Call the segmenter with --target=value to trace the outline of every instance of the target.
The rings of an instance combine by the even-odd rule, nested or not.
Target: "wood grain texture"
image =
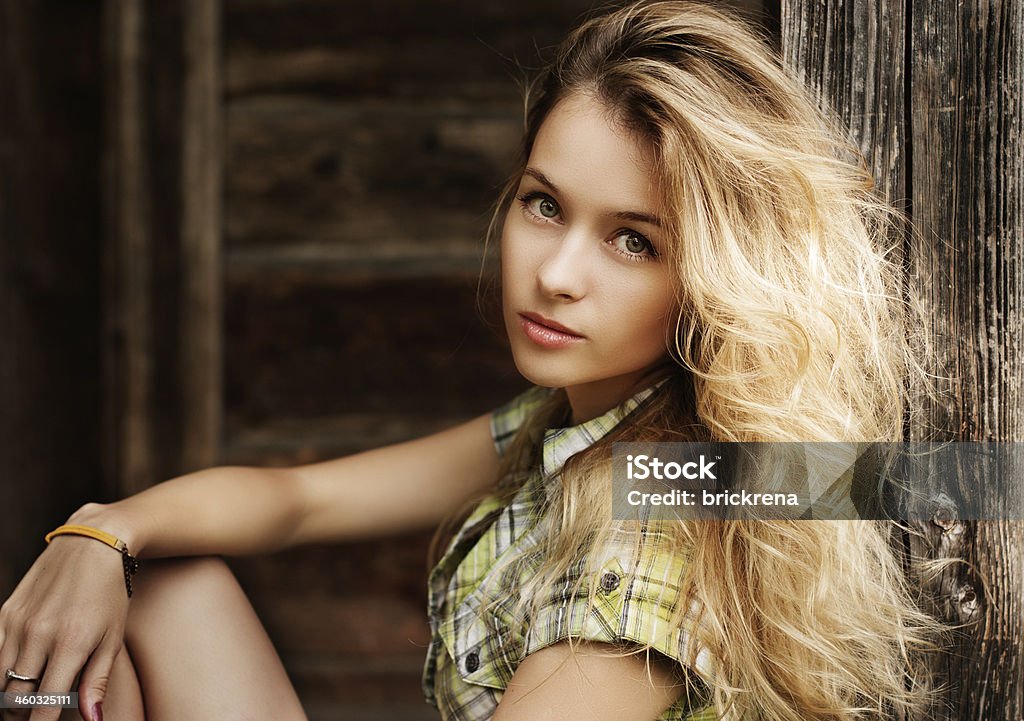
[[[905,88],[904,70],[906,19],[903,4],[883,1],[875,2],[782,2],[782,48],[786,64],[800,77],[823,106],[836,114],[876,181],[880,195],[900,208],[907,204],[906,174],[906,130],[903,123]]]
[[[103,303],[104,387],[103,419],[106,498],[121,498],[170,477],[217,462],[222,426],[222,362],[221,182],[222,178],[219,3],[155,3],[142,0],[108,0],[102,7],[105,78],[104,205]]]
[[[185,468],[202,468],[214,465],[220,454],[222,426],[223,345],[222,234],[222,163],[221,32],[219,3],[206,0],[189,0],[185,5],[183,25],[184,65],[182,116],[182,280],[179,359],[183,403],[181,465]]]
[[[1021,441],[1021,282],[1022,192],[1024,55],[1024,12],[1017,2],[897,3],[858,1],[823,3],[795,0],[781,4],[783,48],[787,63],[849,124],[887,198],[906,211],[919,232],[907,236],[902,250],[910,275],[910,291],[924,300],[930,312],[935,346],[929,370],[946,380],[942,399],[915,398],[915,417],[923,420],[909,428],[909,439]],[[952,684],[929,719],[1020,719],[1022,714],[1021,658],[1024,530],[1020,521],[965,522],[938,510],[931,523],[918,524],[922,536],[896,538],[918,557],[964,559],[926,587],[928,608],[951,623],[966,624],[945,657],[934,659],[935,684]],[[959,492],[978,494],[976,475],[966,472]],[[999,518],[999,497],[984,498],[986,517]]]
[[[106,97],[106,127],[104,181],[106,244],[102,268],[104,295],[104,400],[102,425],[105,436],[105,474],[112,486],[110,496],[122,496],[141,490],[150,484],[156,467],[153,451],[151,333],[153,329],[151,287],[151,221],[147,195],[149,187],[148,168],[149,158],[144,147],[143,78],[142,53],[144,4],[131,0],[107,0],[104,4],[106,82],[111,91]]]
[[[338,266],[360,268],[375,261],[382,271],[407,257],[416,262],[453,255],[463,268],[477,270],[490,208],[512,160],[521,125],[511,107],[503,115],[482,114],[465,101],[439,107],[398,101],[344,104],[325,99],[261,98],[234,102],[229,106],[227,164],[228,173],[226,242],[229,272],[239,265],[279,268],[323,257]],[[439,276],[447,272],[443,262],[434,269]]]
[[[1024,121],[1024,12],[1018,3],[923,4],[914,8],[909,58],[912,162],[911,182],[913,217],[922,235],[911,239],[908,251],[916,288],[932,310],[936,343],[935,372],[949,377],[954,403],[947,407],[923,404],[926,416],[953,440],[1016,441],[1023,440],[1020,398],[1024,355],[1021,344],[1022,265],[1019,245],[1024,233],[1021,178],[1024,156],[1021,128]],[[971,624],[957,639],[957,648],[946,657],[942,674],[958,685],[957,709],[950,718],[1020,719],[1024,713],[1021,648],[1024,631],[1024,531],[1020,522],[987,521],[967,524],[962,534],[943,534],[953,553],[964,558],[965,564],[942,577],[938,591],[951,621]],[[998,498],[985,498],[987,518],[998,518]],[[974,493],[976,480],[965,474],[962,493]]]
[[[368,411],[446,417],[475,415],[504,400],[510,383],[526,387],[509,368],[509,354],[497,308],[492,304],[485,319],[476,316],[474,283],[458,279],[395,279],[357,282],[347,278],[299,277],[230,285],[233,304],[228,310],[227,391],[229,434],[276,419],[304,417],[311,419]]]

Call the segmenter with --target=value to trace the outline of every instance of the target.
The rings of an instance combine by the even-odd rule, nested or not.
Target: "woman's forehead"
[[[617,121],[607,106],[590,94],[577,93],[566,97],[555,106],[541,125],[531,151],[527,167],[539,174],[561,192],[571,197],[587,197],[598,203],[633,212],[657,215],[659,207],[658,179],[654,169],[653,155],[647,143]]]

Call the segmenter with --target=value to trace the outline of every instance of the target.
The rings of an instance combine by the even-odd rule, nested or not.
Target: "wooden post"
[[[952,439],[964,441],[1024,441],[1024,416],[1020,404],[1024,353],[1021,346],[1022,258],[1019,248],[1024,232],[1024,8],[1018,3],[972,1],[964,3],[923,3],[913,9],[908,60],[912,170],[910,176],[913,219],[922,232],[908,247],[917,290],[933,311],[933,330],[937,339],[935,371],[953,377],[958,407],[925,409],[927,417]],[[958,685],[959,719],[1020,720],[1024,715],[1022,645],[1024,630],[1024,526],[1018,521],[945,524],[935,547],[957,550],[967,562],[944,576],[936,590],[951,622],[973,624],[959,639],[958,647],[946,658],[940,673]],[[977,493],[973,479],[963,479],[964,493]],[[990,505],[986,517],[999,517]]]
[[[179,360],[183,406],[183,434],[181,462],[184,469],[196,469],[213,465],[220,456],[223,399],[222,382],[222,265],[221,261],[222,171],[220,53],[220,3],[207,0],[187,0],[184,21],[185,70],[183,114],[181,121],[183,137],[182,231],[182,291],[179,330],[181,339]]]
[[[107,0],[104,7],[106,130],[105,198],[107,239],[104,257],[104,458],[108,497],[124,497],[172,476],[214,464],[219,457],[222,398],[221,193],[220,2],[159,3],[142,0]]]
[[[151,354],[153,324],[151,302],[151,236],[148,158],[143,142],[147,131],[143,92],[143,40],[144,4],[139,0],[108,0],[104,7],[104,42],[106,78],[106,126],[104,174],[104,226],[106,230],[106,249],[102,256],[104,371],[102,414],[104,474],[108,496],[119,497],[140,491],[152,482],[155,468],[151,389],[153,384]]]
[[[1021,345],[1022,259],[1019,247],[1024,231],[1024,8],[1015,2],[893,3],[862,0],[822,3],[805,0],[783,0],[781,17],[783,54],[787,64],[838,109],[855,134],[885,195],[905,209],[921,234],[907,237],[904,250],[914,293],[924,299],[931,312],[935,351],[930,371],[952,379],[956,407],[918,402],[925,422],[943,438],[958,441],[1021,441],[1023,415],[1020,404],[1024,356]],[[913,553],[924,557],[953,556],[965,559],[929,588],[935,608],[951,624],[967,624],[951,650],[934,665],[936,683],[951,684],[931,718],[1019,721],[1024,713],[1021,652],[1024,587],[1024,527],[1019,521],[987,520],[978,522],[938,519],[921,525],[925,540],[908,537]],[[916,425],[908,440],[919,440],[927,431]],[[998,518],[993,498],[988,500],[987,518]],[[978,493],[965,478],[964,493]]]
[[[831,104],[850,129],[885,198],[903,208],[906,201],[906,131],[904,125],[904,70],[906,17],[902,3],[832,2],[826,3],[782,2],[782,47],[787,65],[798,73],[821,101]]]

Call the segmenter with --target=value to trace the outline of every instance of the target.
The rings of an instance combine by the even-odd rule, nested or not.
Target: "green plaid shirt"
[[[486,497],[469,516],[430,575],[428,609],[432,638],[423,673],[423,688],[427,701],[438,708],[444,721],[481,721],[491,718],[516,668],[529,654],[570,637],[587,641],[648,646],[672,659],[681,660],[686,638],[684,629],[670,636],[666,627],[678,600],[679,583],[683,572],[683,559],[676,554],[642,548],[638,558],[619,547],[604,550],[597,573],[602,583],[594,605],[588,609],[585,583],[579,595],[570,596],[575,582],[584,572],[582,561],[556,587],[545,593],[548,601],[524,632],[512,631],[511,608],[516,598],[516,580],[542,562],[535,550],[547,529],[540,508],[546,485],[554,481],[566,460],[607,434],[661,385],[647,388],[605,414],[576,426],[545,431],[541,466],[505,506],[493,495]],[[492,413],[491,433],[499,455],[505,451],[519,426],[553,390],[535,386]],[[682,698],[659,717],[659,721],[714,721],[715,717],[708,706]],[[524,557],[527,562],[515,571],[494,572],[495,561],[507,554]],[[496,610],[483,614],[484,599],[503,598]],[[700,656],[697,669],[702,675],[711,672],[707,656]]]

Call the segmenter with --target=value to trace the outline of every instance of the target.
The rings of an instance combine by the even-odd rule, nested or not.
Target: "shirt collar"
[[[542,462],[543,477],[548,478],[560,471],[568,458],[585,449],[607,434],[644,401],[666,382],[668,378],[663,378],[603,414],[580,424],[568,427],[547,429],[544,434]]]

